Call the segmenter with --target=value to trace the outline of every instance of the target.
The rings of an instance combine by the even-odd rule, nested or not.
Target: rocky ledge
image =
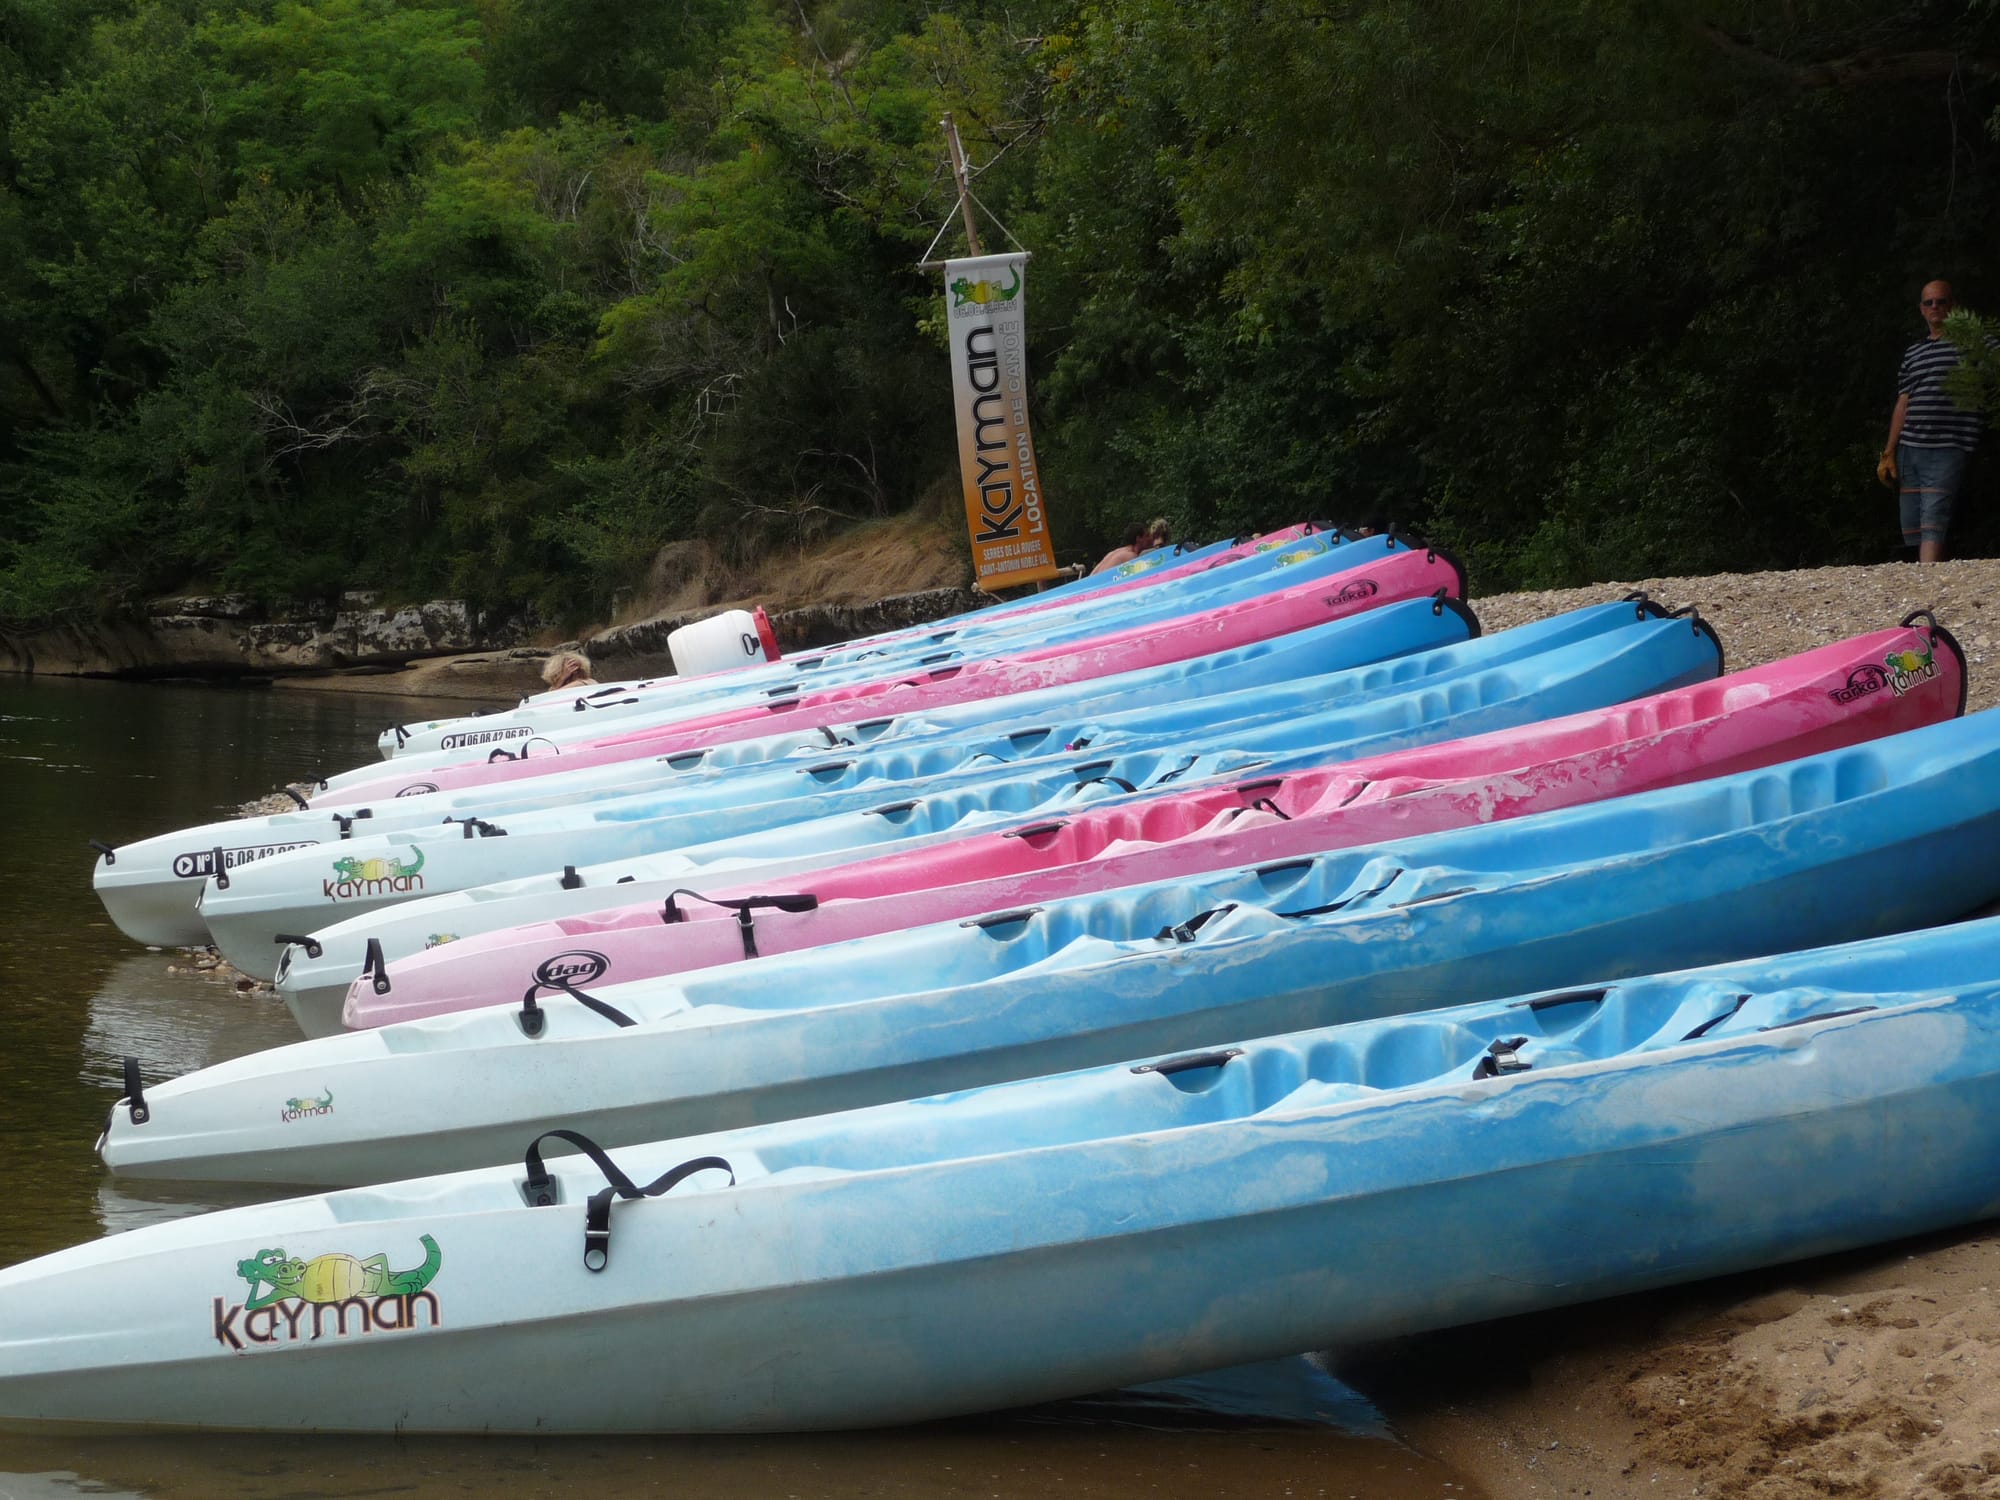
[[[158,599],[144,610],[84,623],[24,632],[0,632],[0,671],[61,676],[258,676],[364,668],[395,668],[421,657],[521,646],[531,633],[528,621],[483,615],[454,598],[385,609],[373,593],[347,593],[334,606],[306,601],[260,601],[240,594]]]

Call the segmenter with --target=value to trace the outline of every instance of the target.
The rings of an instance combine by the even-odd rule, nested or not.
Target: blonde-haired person
[[[1173,530],[1170,521],[1163,517],[1156,517],[1149,523],[1149,549],[1156,549],[1170,545],[1173,541]]]
[[[578,651],[559,651],[552,654],[545,662],[541,672],[542,679],[551,691],[558,691],[569,687],[596,685],[589,658]]]

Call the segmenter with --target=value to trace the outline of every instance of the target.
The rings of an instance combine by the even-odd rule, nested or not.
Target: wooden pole
[[[941,121],[948,149],[962,217],[967,236],[970,255],[976,257],[983,254],[975,220],[969,186],[969,179],[964,153],[953,115],[946,112]]]

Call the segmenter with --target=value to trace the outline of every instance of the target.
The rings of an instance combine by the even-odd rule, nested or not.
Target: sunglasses
[[[1954,299],[1947,297],[1942,298],[1923,298],[1920,305],[1925,308],[1940,307],[1949,307]]]

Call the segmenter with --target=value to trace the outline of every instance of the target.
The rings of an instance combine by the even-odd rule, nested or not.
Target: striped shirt
[[[1902,358],[1897,391],[1910,397],[1899,441],[1915,448],[1956,448],[1969,453],[1977,448],[1985,419],[1978,413],[1960,408],[1942,388],[1944,377],[1960,363],[1960,352],[1947,338],[1941,337],[1912,344]]]

